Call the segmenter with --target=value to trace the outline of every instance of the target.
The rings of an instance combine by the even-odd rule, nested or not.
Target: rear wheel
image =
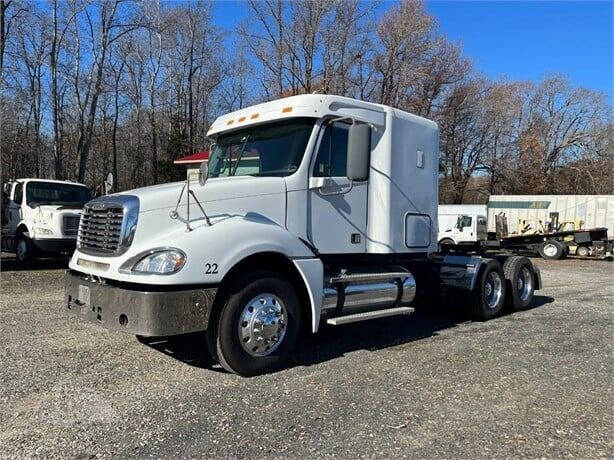
[[[217,322],[208,332],[210,344],[215,346],[215,356],[223,367],[229,371],[247,377],[275,371],[287,365],[290,353],[295,347],[299,334],[301,323],[301,308],[299,298],[293,285],[276,273],[261,271],[251,276],[243,288],[227,297]]]
[[[499,315],[503,308],[505,302],[506,288],[504,274],[501,264],[495,260],[489,260],[482,269],[474,289],[470,294],[470,304],[472,316],[477,320],[484,321],[491,319]]]
[[[578,246],[578,247],[576,250],[576,255],[583,257],[587,257],[590,255],[590,251],[589,247],[585,246]]]
[[[507,259],[503,265],[503,269],[507,286],[507,304],[513,310],[522,310],[528,308],[532,302],[535,289],[535,271],[530,260],[525,257],[520,257],[514,256]]]
[[[557,260],[561,258],[564,254],[565,250],[565,245],[559,241],[553,240],[547,240],[541,244],[539,248],[539,252],[542,258],[549,260]]]

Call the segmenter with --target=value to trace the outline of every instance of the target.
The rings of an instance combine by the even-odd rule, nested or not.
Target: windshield
[[[316,119],[308,118],[304,119],[294,119],[257,126],[243,130],[219,136],[213,149],[209,163],[209,169],[210,177],[242,176],[273,176],[282,177],[290,175],[297,170],[304,155],[305,149],[315,123]]]
[[[26,186],[26,201],[28,206],[33,207],[41,205],[60,205],[82,207],[85,203],[91,199],[91,194],[88,188],[82,186],[67,184],[47,182],[28,182]]]

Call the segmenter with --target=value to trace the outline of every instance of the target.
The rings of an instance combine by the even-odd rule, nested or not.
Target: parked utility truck
[[[440,250],[445,245],[475,247],[479,242],[487,240],[487,210],[486,205],[473,205],[439,205],[438,210],[438,238]]]
[[[487,258],[437,254],[438,154],[438,126],[433,122],[390,107],[330,95],[301,95],[257,105],[219,117],[208,132],[213,143],[209,163],[202,163],[199,180],[160,185],[97,198],[84,206],[77,244],[66,279],[65,307],[86,319],[110,328],[142,336],[166,336],[205,330],[209,352],[228,370],[246,376],[272,371],[286,364],[303,329],[316,333],[323,322],[332,326],[413,312],[416,298],[453,290],[455,302],[463,297],[475,317],[484,321],[499,315],[506,304],[513,309],[527,308],[541,283],[539,272],[525,257]]]
[[[3,189],[1,246],[3,251],[14,252],[19,262],[26,263],[37,257],[48,256],[70,255],[75,248],[80,215],[83,205],[92,198],[90,191],[85,185],[73,182],[28,178],[5,182]]]

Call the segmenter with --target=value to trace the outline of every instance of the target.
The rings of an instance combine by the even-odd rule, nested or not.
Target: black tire
[[[500,263],[496,260],[490,260],[484,264],[480,271],[476,285],[470,295],[469,304],[470,308],[470,312],[473,318],[480,321],[486,321],[496,317],[500,314],[505,305],[506,287],[505,279],[503,269]],[[489,291],[487,285],[491,286]],[[498,278],[498,284],[495,282]],[[492,299],[492,303],[488,302]]]
[[[586,257],[590,256],[590,248],[586,246],[578,246],[576,250],[576,255],[582,257]]]
[[[507,288],[506,303],[509,308],[514,311],[524,310],[531,306],[535,290],[535,271],[531,262],[528,258],[520,256],[511,256],[503,263],[503,269]]]
[[[214,325],[207,331],[209,347],[213,356],[228,371],[246,377],[254,376],[279,370],[288,364],[290,353],[294,348],[300,334],[302,318],[302,312],[299,297],[293,285],[276,272],[259,271],[244,279],[245,284],[243,288],[227,296],[221,311]],[[268,297],[267,294],[271,294],[270,298],[273,306],[285,309],[281,316],[285,331],[279,341],[257,342],[255,337],[249,337],[249,343],[254,344],[253,353],[269,353],[263,356],[250,354],[246,349],[252,347],[241,343],[239,324],[249,324],[242,321],[242,315],[259,296]],[[246,335],[254,334],[250,326],[240,330],[250,332]],[[257,317],[255,311],[252,317]],[[273,324],[272,328],[279,327]]]
[[[442,252],[443,250],[443,245],[453,245],[455,244],[453,240],[450,238],[443,238],[443,239],[439,241],[438,248],[439,252]]]
[[[556,240],[547,240],[539,245],[539,253],[541,257],[547,260],[557,260],[563,257],[566,247],[566,245]]]
[[[31,263],[34,257],[34,249],[32,244],[29,238],[22,233],[19,233],[16,238],[15,249],[16,256],[19,263],[25,265]]]

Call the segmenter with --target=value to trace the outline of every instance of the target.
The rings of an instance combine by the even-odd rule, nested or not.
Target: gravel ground
[[[247,379],[228,374],[208,363],[200,334],[142,345],[132,336],[109,332],[80,320],[63,310],[62,263],[42,262],[22,272],[8,256],[2,259],[2,286],[0,310],[0,457],[48,456],[75,457],[204,457],[401,457],[614,457],[613,425],[613,263],[587,260],[534,261],[541,267],[545,286],[535,299],[534,308],[485,323],[470,322],[449,308],[327,329],[302,341],[294,367],[276,374]]]

